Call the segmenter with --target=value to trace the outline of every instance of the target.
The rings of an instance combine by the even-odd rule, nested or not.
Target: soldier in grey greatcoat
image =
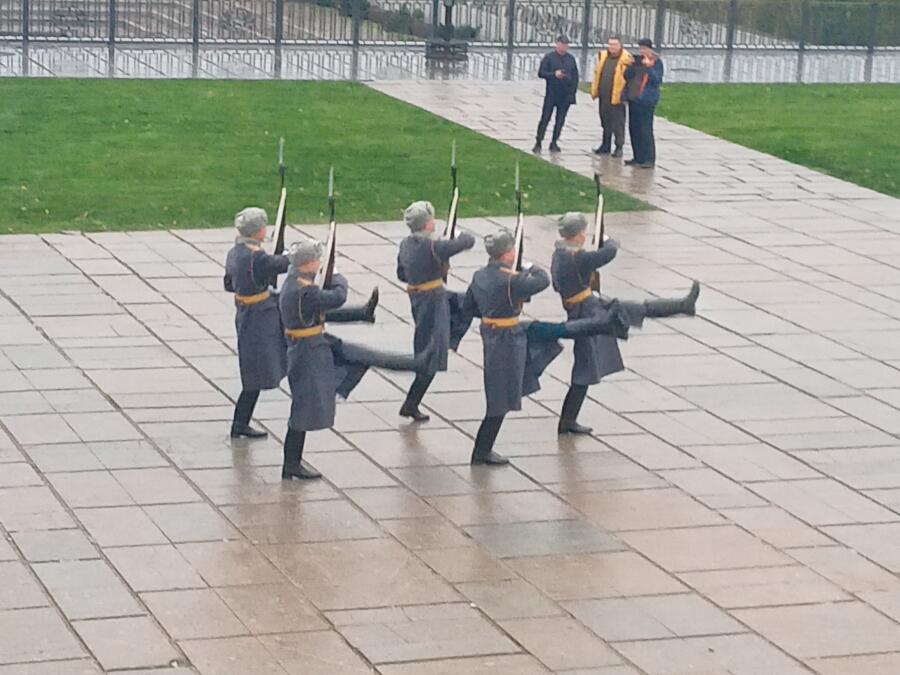
[[[554,289],[560,294],[569,319],[576,320],[604,314],[613,302],[618,302],[630,326],[640,328],[645,317],[664,317],[678,315],[694,315],[696,302],[699,292],[699,284],[695,281],[687,295],[679,299],[656,299],[639,302],[614,301],[591,291],[590,282],[592,273],[615,258],[619,245],[613,240],[609,240],[599,249],[589,251],[582,248],[586,240],[587,219],[581,213],[567,213],[559,220],[558,229],[561,238],[557,243],[552,259],[551,270]],[[606,334],[576,338],[574,346],[575,359],[572,372],[570,388],[563,404],[558,427],[558,433],[590,434],[593,430],[578,423],[577,419],[589,386],[600,382],[604,376],[623,370],[624,365],[616,339]]]
[[[514,236],[507,230],[503,229],[485,238],[485,247],[490,257],[489,264],[475,273],[465,298],[464,312],[481,318],[480,330],[483,343],[483,367],[486,402],[486,413],[477,433],[471,463],[495,465],[509,463],[506,458],[493,451],[493,446],[507,412],[520,410],[522,397],[540,390],[539,377],[562,349],[558,342],[560,338],[578,339],[582,335],[609,333],[627,339],[627,326],[616,305],[601,316],[563,323],[525,322],[519,320],[523,303],[550,285],[550,276],[542,269],[530,264],[518,272],[511,268],[515,259]]]
[[[371,366],[406,371],[419,371],[431,356],[427,349],[418,357],[382,352],[341,340],[325,332],[326,313],[341,307],[347,298],[347,281],[336,272],[328,289],[316,285],[316,275],[321,265],[322,243],[312,240],[303,240],[291,246],[289,256],[292,269],[280,295],[279,301],[287,342],[288,377],[292,399],[288,428],[284,444],[284,463],[281,474],[283,480],[319,478],[320,474],[302,459],[306,432],[332,427],[336,410],[335,395],[346,398]]]
[[[432,357],[426,369],[417,375],[398,414],[418,422],[429,420],[429,416],[420,410],[419,406],[436,373],[448,369],[448,352],[451,347],[451,325],[459,317],[463,294],[446,290],[445,285],[451,257],[474,246],[475,240],[469,233],[459,233],[454,239],[442,239],[435,236],[435,215],[433,205],[426,201],[419,201],[410,205],[404,212],[405,223],[412,233],[400,243],[397,266],[397,276],[400,281],[406,283],[415,327],[414,348],[416,354],[420,354],[433,345]]]
[[[236,311],[235,322],[242,391],[236,403],[230,437],[260,438],[267,436],[266,432],[251,427],[249,423],[261,390],[277,388],[285,376],[287,366],[286,349],[276,293],[272,290],[278,275],[286,272],[289,265],[288,258],[283,255],[269,255],[263,248],[268,220],[266,212],[262,208],[249,207],[236,214],[234,223],[238,233],[234,246],[228,253],[225,264],[224,289],[234,294]],[[374,321],[374,314],[378,301],[378,289],[375,288],[367,305],[343,308],[328,315],[329,320],[337,322]]]

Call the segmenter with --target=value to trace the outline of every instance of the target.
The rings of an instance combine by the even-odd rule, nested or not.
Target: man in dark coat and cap
[[[687,296],[677,299],[657,299],[634,302],[612,300],[593,292],[590,286],[591,275],[600,267],[612,261],[617,254],[618,244],[612,239],[606,241],[602,247],[591,251],[585,250],[587,220],[582,213],[566,213],[558,222],[559,239],[552,258],[551,271],[554,289],[559,293],[570,321],[605,315],[613,303],[617,303],[630,326],[640,328],[645,317],[665,317],[679,315],[694,315],[700,288],[695,280]],[[570,388],[564,401],[558,426],[558,433],[590,434],[593,430],[578,423],[577,418],[590,385],[599,383],[603,377],[625,369],[616,339],[611,336],[599,334],[575,338],[574,351],[575,359],[572,372]]]
[[[239,365],[242,389],[236,403],[230,437],[261,438],[267,436],[267,432],[253,428],[249,424],[261,390],[276,389],[286,374],[287,363],[286,348],[276,294],[272,289],[279,274],[285,273],[290,265],[285,255],[270,255],[263,250],[268,220],[266,212],[262,208],[250,207],[244,209],[235,216],[234,225],[238,232],[234,247],[227,254],[225,266],[224,289],[234,294],[236,311],[235,319]],[[379,291],[375,287],[367,305],[342,308],[329,314],[329,320],[337,322],[373,322]]]
[[[626,68],[624,75],[626,82],[625,94],[629,104],[629,131],[634,159],[628,160],[624,164],[641,168],[654,168],[656,160],[656,151],[654,131],[654,120],[655,110],[660,98],[660,91],[664,75],[664,66],[659,54],[654,51],[652,41],[648,38],[642,38],[639,42],[640,56]]]
[[[535,154],[541,152],[543,140],[552,115],[555,109],[555,120],[552,138],[549,148],[551,152],[561,152],[558,143],[565,122],[569,107],[575,104],[579,80],[579,73],[576,60],[569,52],[569,40],[564,34],[557,38],[555,49],[544,56],[539,67],[538,76],[546,82],[545,93],[541,118],[538,126],[535,145],[532,150]]]

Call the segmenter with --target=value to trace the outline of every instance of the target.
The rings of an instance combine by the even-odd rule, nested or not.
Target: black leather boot
[[[428,388],[433,380],[434,376],[424,373],[418,373],[411,386],[407,396],[399,412],[400,417],[410,418],[415,422],[427,422],[431,417],[423,412],[418,408]]]
[[[503,416],[497,416],[495,417],[485,417],[482,422],[478,430],[472,455],[470,461],[471,465],[501,465],[508,464],[509,460],[505,457],[493,451],[493,446],[503,421]]]
[[[678,315],[686,315],[691,316],[695,315],[696,309],[696,302],[698,298],[700,290],[699,282],[694,281],[688,294],[682,298],[678,299],[667,299],[649,300],[645,301],[646,316],[651,317],[666,317]]]
[[[612,153],[611,157],[617,158],[621,158],[623,155],[623,150],[622,146],[617,146]]]
[[[267,432],[253,428],[249,424],[253,414],[254,409],[260,394],[260,390],[243,390],[239,396],[236,403],[230,434],[231,438],[264,438],[268,436]]]
[[[239,438],[243,437],[253,439],[265,438],[269,434],[265,431],[256,429],[247,424],[239,424],[233,423],[231,429],[230,434],[231,438]]]
[[[579,414],[587,393],[588,387],[581,385],[571,385],[563,404],[558,427],[558,434],[571,434],[586,435],[591,434],[593,430],[589,427],[581,425],[576,421]]]
[[[509,463],[509,459],[493,451],[490,451],[484,455],[480,455],[475,452],[473,452],[470,463],[473,465],[491,465],[495,466],[504,465]]]
[[[282,480],[307,480],[320,478],[321,474],[306,462],[301,459],[306,436],[305,432],[288,429],[284,444],[284,461],[281,476]]]
[[[309,480],[321,478],[321,474],[305,461],[301,460],[298,464],[290,466],[284,466],[281,473],[282,480]]]

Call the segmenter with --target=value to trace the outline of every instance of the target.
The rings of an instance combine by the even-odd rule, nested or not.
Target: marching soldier
[[[289,343],[287,352],[288,368],[287,372],[292,399],[288,428],[284,443],[283,480],[319,478],[320,474],[302,459],[306,432],[331,427],[334,423],[336,407],[335,400],[336,394],[345,399],[360,381],[369,367],[380,367],[394,370],[417,371],[432,357],[427,349],[418,357],[389,354],[340,340],[325,332],[326,313],[340,308],[347,298],[347,281],[336,272],[329,287],[323,288],[316,285],[316,275],[321,265],[323,246],[319,241],[305,239],[292,245],[289,254],[291,271],[281,293],[279,301],[284,325],[284,333]]]
[[[490,257],[488,265],[475,273],[465,299],[464,308],[467,313],[481,317],[481,331],[484,354],[483,366],[486,401],[486,414],[477,432],[471,464],[499,465],[508,463],[508,459],[492,450],[505,416],[508,412],[520,410],[522,397],[540,390],[539,377],[562,349],[557,340],[561,338],[578,339],[582,336],[606,333],[627,339],[627,327],[616,303],[610,305],[610,310],[584,320],[563,323],[519,322],[523,303],[550,285],[550,278],[545,270],[529,265],[520,272],[512,269],[516,257],[514,236],[508,230],[503,229],[485,238],[485,247]]]
[[[560,295],[570,321],[599,315],[607,311],[614,301],[593,293],[590,287],[590,279],[593,272],[615,258],[618,248],[616,241],[609,240],[599,249],[592,251],[582,249],[586,239],[587,220],[581,213],[567,213],[559,220],[558,231],[561,238],[557,243],[552,259],[551,270],[554,288]],[[599,334],[591,336],[583,336],[575,340],[574,349],[575,359],[572,372],[570,388],[564,401],[558,426],[558,433],[590,434],[592,429],[578,423],[577,418],[590,385],[599,383],[604,376],[623,370],[624,366],[616,339],[611,336]],[[621,302],[620,307],[630,326],[640,327],[647,316],[652,318],[694,314],[700,287],[696,280],[687,295],[679,299],[655,299],[642,302]]]
[[[444,287],[451,257],[474,246],[475,240],[470,234],[462,233],[452,239],[435,238],[435,220],[433,204],[420,200],[410,205],[404,213],[405,223],[412,233],[401,242],[398,255],[397,274],[399,280],[407,284],[413,318],[415,323],[414,348],[416,355],[421,354],[433,344],[432,356],[425,370],[418,373],[398,414],[418,422],[428,421],[429,416],[420,410],[419,406],[436,373],[448,369],[448,351],[451,346],[451,323],[461,307],[463,294],[450,291]]]
[[[236,310],[235,320],[242,391],[236,403],[230,437],[261,438],[267,436],[267,432],[253,428],[249,424],[261,390],[277,388],[286,373],[287,363],[285,342],[276,294],[271,290],[278,275],[287,271],[289,263],[285,255],[269,255],[263,249],[268,219],[265,211],[261,208],[249,207],[237,214],[234,223],[238,233],[234,246],[228,253],[225,264],[224,289],[234,294]],[[378,301],[378,291],[376,287],[366,305],[343,309],[329,315],[331,321],[353,322],[357,321],[374,322],[374,314]]]

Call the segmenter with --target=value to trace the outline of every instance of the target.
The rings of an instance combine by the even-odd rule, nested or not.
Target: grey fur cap
[[[570,212],[565,214],[559,219],[558,226],[559,235],[563,238],[571,238],[586,230],[588,226],[588,222],[585,216],[581,213],[574,212]]]
[[[291,264],[294,268],[298,268],[303,265],[310,262],[321,258],[324,251],[324,245],[317,240],[304,238],[299,241],[292,243],[287,254]]]
[[[413,232],[417,232],[422,231],[425,227],[434,217],[435,213],[433,205],[429,202],[425,201],[417,201],[408,206],[404,213],[404,218],[406,226]]]
[[[515,244],[515,237],[513,233],[505,228],[501,228],[494,233],[486,235],[484,239],[485,248],[489,256],[493,259],[497,259],[505,253],[513,248]]]
[[[248,207],[239,212],[235,217],[234,224],[240,235],[244,237],[251,237],[267,226],[268,222],[268,216],[264,209],[256,207]]]

